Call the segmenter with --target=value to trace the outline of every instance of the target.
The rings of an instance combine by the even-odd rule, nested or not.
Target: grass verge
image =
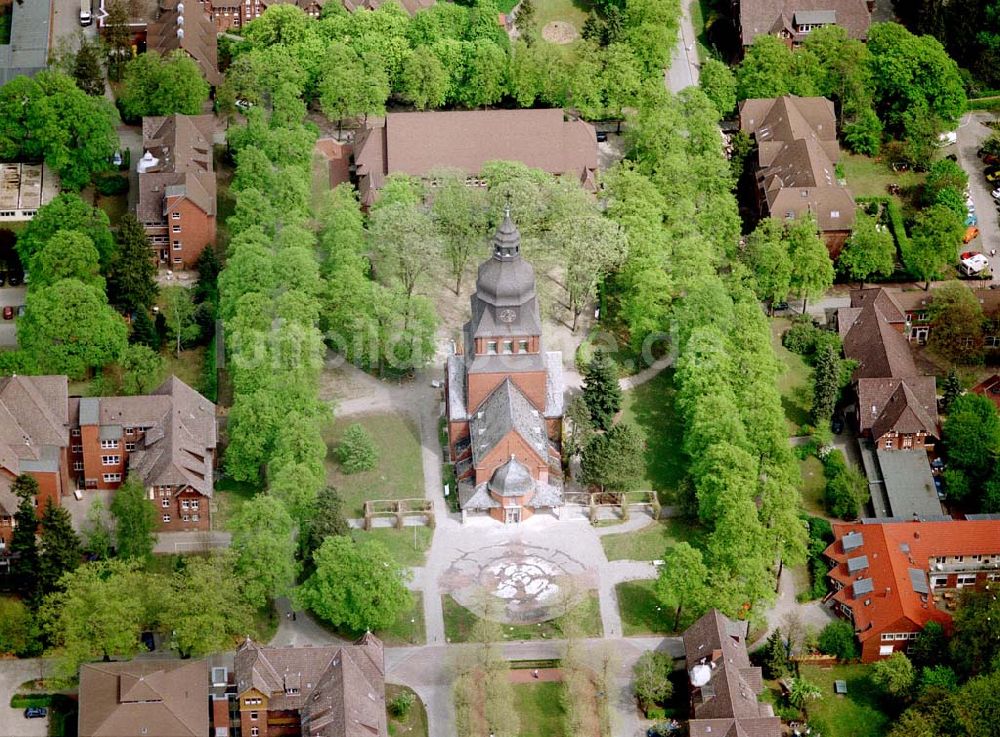
[[[564,725],[565,713],[561,698],[563,684],[558,682],[520,683],[513,686],[514,698],[514,707],[520,718],[520,730],[519,737],[565,737]]]
[[[563,617],[535,624],[501,625],[504,640],[560,639],[564,637],[565,618],[570,617],[579,623],[581,637],[600,637],[603,633],[598,598],[595,591],[588,591],[585,599],[573,610]],[[460,604],[451,595],[443,595],[442,600],[446,638],[451,642],[467,642],[472,639],[474,627],[481,617]]]
[[[616,591],[624,637],[666,634],[670,633],[673,620],[673,612],[668,612],[657,600],[655,594],[655,580],[640,580],[621,583],[616,586]]]
[[[357,530],[352,530],[352,536],[357,542],[366,539],[375,539],[382,543],[397,562],[401,565],[409,567],[423,566],[428,548],[434,531],[430,528],[423,526],[413,526],[401,529],[389,528],[377,528],[369,531]]]
[[[388,728],[389,734],[393,737],[428,737],[428,727],[426,709],[419,696],[411,689],[405,686],[394,684],[386,684],[386,703],[390,704],[400,694],[408,692],[413,695],[413,702],[405,717],[395,717],[390,713]]]
[[[649,561],[662,559],[667,548],[679,542],[686,541],[697,547],[704,533],[701,529],[678,519],[650,523],[641,529],[631,532],[604,535],[601,539],[608,560],[638,560]]]
[[[809,424],[809,414],[812,402],[811,393],[811,368],[803,361],[802,357],[786,349],[781,343],[781,335],[792,325],[788,318],[777,318],[771,321],[772,341],[776,356],[782,368],[782,372],[778,378],[778,387],[790,434],[798,436],[803,426]]]

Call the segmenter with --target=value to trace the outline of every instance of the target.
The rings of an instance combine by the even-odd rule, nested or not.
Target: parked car
[[[6,281],[6,273],[1,271],[0,272],[0,287],[4,286],[4,285]]]
[[[123,163],[123,158],[122,154],[120,150],[116,150],[112,158],[112,164],[116,167],[121,167]]]
[[[25,315],[26,311],[26,305],[19,305],[17,308],[17,315],[18,317],[22,317]]]
[[[18,272],[12,271],[8,273],[8,284],[13,287],[14,286],[18,286],[22,280],[22,275]]]
[[[831,421],[831,429],[833,433],[838,435],[842,433],[844,429],[844,423],[843,419],[839,416],[834,416]]]
[[[973,226],[977,225],[978,221],[976,214],[973,212],[969,212],[965,221],[965,226]]]
[[[936,144],[935,145],[939,147],[944,147],[956,144],[957,142],[957,131],[947,131],[949,132],[944,132],[938,135]]]
[[[156,650],[154,635],[152,631],[143,631],[141,634],[141,642],[148,652],[152,652]]]
[[[939,476],[934,476],[933,478],[937,495],[939,500],[944,500],[946,496],[943,487],[943,479]]]
[[[47,715],[47,709],[44,707],[27,707],[24,711],[24,717],[28,719],[39,718],[45,718]]]
[[[772,308],[775,312],[787,310],[789,307],[788,301],[779,301],[772,304]]]
[[[996,189],[991,192],[991,196],[995,199],[1000,199],[1000,188],[999,188],[997,189]]]
[[[970,226],[966,228],[965,233],[963,237],[963,243],[967,244],[979,237],[980,233],[979,229],[974,226]]]
[[[986,170],[985,175],[987,182],[992,183],[1000,181],[1000,169],[995,168]]]
[[[981,147],[977,153],[986,165],[1000,164],[1000,157],[995,155],[986,153]]]
[[[607,133],[603,131],[596,131],[596,138],[597,142],[607,142]]]
[[[4,320],[12,320],[14,317],[14,307],[9,305],[3,307],[2,316]]]

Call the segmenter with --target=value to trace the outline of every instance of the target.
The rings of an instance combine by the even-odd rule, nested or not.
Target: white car
[[[1000,200],[1000,188],[996,189],[991,192],[991,196],[995,199],[996,199]]]
[[[944,147],[956,144],[957,142],[957,131],[947,131],[949,132],[944,132],[938,135],[936,145],[939,147]]]

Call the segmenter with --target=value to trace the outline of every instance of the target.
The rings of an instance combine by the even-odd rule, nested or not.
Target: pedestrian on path
[[[538,679],[539,677],[539,671],[538,669],[534,669],[532,672],[532,674],[533,678]]]

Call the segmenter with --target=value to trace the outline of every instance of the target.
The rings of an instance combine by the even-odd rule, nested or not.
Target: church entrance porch
[[[521,507],[508,507],[504,509],[504,518],[503,520],[505,524],[516,524],[521,522]]]

